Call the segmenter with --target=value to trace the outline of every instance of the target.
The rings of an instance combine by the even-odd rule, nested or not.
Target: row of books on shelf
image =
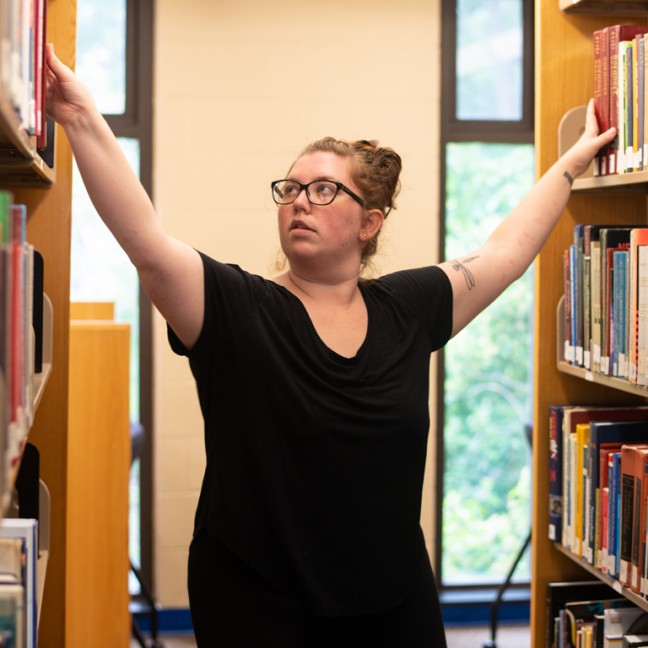
[[[617,24],[595,31],[593,35],[594,93],[595,108],[601,129],[605,130],[613,126],[617,128],[617,138],[597,155],[594,169],[595,175],[605,175],[640,171],[648,169],[648,112],[645,108],[645,91],[648,86],[648,67],[646,63],[648,48],[648,25]]]
[[[547,621],[546,648],[635,648],[648,646],[648,613],[635,605],[603,582],[595,581],[577,581],[575,582],[549,582],[547,594]]]
[[[7,518],[0,521],[0,648],[37,648],[38,609],[38,563],[39,555],[38,532],[38,522],[34,519]]]
[[[2,95],[8,98],[18,119],[19,124],[28,134],[36,137],[37,148],[45,148],[47,136],[45,106],[44,56],[46,33],[47,0],[0,0],[0,82],[2,86]]]
[[[648,598],[648,453],[648,406],[622,406],[552,405],[549,412],[549,538],[561,544],[574,555],[584,560],[619,585]]]
[[[573,242],[563,253],[564,287],[564,342],[563,357],[565,361],[592,371],[624,380],[637,385],[648,386],[648,228],[618,225],[614,226],[589,224],[574,226]]]
[[[45,298],[43,290],[44,268],[42,256],[26,239],[27,215],[25,206],[13,203],[12,193],[0,190],[0,447],[3,451],[4,464],[0,466],[0,483],[3,487],[2,492],[7,492],[11,485],[9,481],[17,468],[34,414],[34,394],[35,377],[43,372],[43,325]]]

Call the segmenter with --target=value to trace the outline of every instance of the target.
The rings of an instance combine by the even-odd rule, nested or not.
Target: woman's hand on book
[[[70,124],[80,115],[89,109],[95,109],[95,102],[90,92],[86,87],[66,65],[58,59],[54,52],[53,44],[48,44],[46,50],[46,106],[48,114],[58,123],[64,127]]]
[[[587,108],[584,129],[578,141],[566,152],[564,157],[568,159],[567,168],[573,177],[577,177],[586,171],[594,157],[601,149],[612,141],[616,135],[616,128],[611,128],[601,133],[599,127],[594,108],[594,100],[590,99]]]

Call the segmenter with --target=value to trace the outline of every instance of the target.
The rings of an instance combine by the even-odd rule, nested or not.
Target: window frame
[[[152,157],[152,136],[153,112],[152,90],[154,43],[153,37],[154,9],[154,0],[126,0],[126,20],[125,109],[123,114],[103,114],[105,119],[116,137],[137,139],[139,143],[140,159],[140,180],[148,195],[153,196]],[[140,539],[141,563],[139,567],[144,581],[154,591],[152,512],[153,508],[153,422],[152,389],[153,371],[152,362],[152,332],[153,314],[151,302],[140,286],[139,291],[139,329],[140,347],[139,354],[140,376],[140,422],[145,431],[140,460]]]
[[[523,49],[522,118],[516,121],[498,120],[461,120],[456,117],[457,72],[456,67],[457,39],[457,0],[441,0],[441,59],[439,193],[439,238],[438,259],[444,259],[446,235],[446,152],[448,144],[473,142],[519,144],[534,143],[534,0],[521,0],[523,11]],[[439,350],[436,368],[436,443],[435,510],[434,523],[436,543],[433,564],[440,592],[463,591],[496,587],[502,583],[449,585],[444,583],[442,568],[443,535],[442,531],[443,513],[445,461],[444,446],[445,414],[445,366],[444,351]]]

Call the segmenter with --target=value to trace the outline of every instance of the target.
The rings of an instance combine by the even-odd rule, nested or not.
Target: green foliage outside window
[[[504,578],[528,533],[530,516],[530,451],[525,429],[530,419],[532,273],[532,269],[502,294],[498,300],[449,343],[445,352],[444,499],[443,504],[442,575],[444,584],[499,582]],[[520,200],[534,181],[533,145],[458,143],[447,145],[446,228],[446,258],[461,258],[480,244],[484,238]],[[517,570],[517,577],[528,578],[529,564],[525,559]]]

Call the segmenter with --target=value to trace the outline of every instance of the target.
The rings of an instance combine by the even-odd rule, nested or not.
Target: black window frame
[[[441,86],[439,184],[439,241],[438,258],[443,259],[445,255],[446,222],[446,152],[448,144],[470,142],[519,144],[534,143],[534,91],[535,87],[534,60],[534,0],[522,0],[523,14],[523,52],[522,115],[520,120],[511,121],[499,120],[462,120],[457,118],[457,73],[456,64],[457,42],[457,0],[441,0]],[[449,585],[444,583],[442,568],[443,535],[442,530],[445,461],[444,446],[445,412],[445,369],[444,352],[440,351],[437,358],[436,379],[436,430],[435,529],[435,551],[433,565],[441,593],[486,589],[497,587],[500,583]]]
[[[154,0],[126,0],[126,22],[125,107],[123,114],[103,114],[115,136],[135,139],[139,141],[140,164],[139,174],[142,185],[152,198],[153,188],[152,165],[153,73],[154,45],[153,35],[154,13]],[[152,358],[152,330],[153,314],[151,302],[140,286],[139,293],[139,323],[140,409],[139,422],[145,431],[140,457],[140,513],[139,517],[141,562],[139,569],[145,584],[154,591],[152,510],[153,506],[153,423],[152,388],[153,373]]]

